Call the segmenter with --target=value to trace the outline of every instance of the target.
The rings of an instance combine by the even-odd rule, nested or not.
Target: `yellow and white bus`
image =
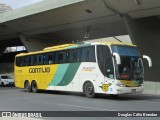
[[[94,97],[96,93],[100,93],[114,95],[133,93],[142,93],[143,89],[144,69],[143,65],[142,58],[136,46],[131,44],[126,44],[118,42],[99,42],[95,43],[73,44],[67,44],[51,47],[46,48],[42,51],[33,52],[25,53],[18,54],[15,59],[14,72],[15,82],[15,86],[21,88],[25,88],[29,92],[36,92],[39,90],[46,90],[67,91],[82,92],[88,97]],[[149,63],[149,66],[152,66],[151,60],[147,55],[142,57],[147,59]]]

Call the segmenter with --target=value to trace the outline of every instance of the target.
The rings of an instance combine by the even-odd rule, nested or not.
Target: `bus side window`
[[[80,48],[76,50],[77,54],[77,62],[80,62],[81,60],[81,48]]]
[[[62,51],[58,53],[58,62],[61,63],[65,63],[67,59],[66,51]]]
[[[63,53],[63,63],[67,63],[67,52],[65,50]]]
[[[43,54],[43,64],[48,64],[48,54]]]
[[[88,49],[88,61],[91,62],[95,62],[95,50],[94,46],[90,47]]]
[[[17,57],[16,60],[16,66],[22,66],[22,58],[21,57]]]
[[[97,53],[98,63],[102,73],[103,73],[103,75],[109,78],[113,78],[114,72],[113,63],[111,54],[110,50],[108,46],[100,45],[98,45],[97,48],[98,52]],[[110,77],[111,76],[113,77]]]
[[[27,57],[24,57],[23,60],[23,66],[26,66],[27,64]]]
[[[66,61],[68,63],[70,63],[70,50],[67,50],[66,53],[66,58],[67,56]]]
[[[32,57],[30,55],[29,57],[28,55],[27,60],[26,66],[31,66]]]
[[[52,56],[53,60],[52,58],[54,64],[55,62],[56,64],[56,53],[54,52],[52,53],[53,57]]]
[[[58,61],[61,63],[63,63],[63,58],[64,60],[63,56],[64,58],[63,53],[58,53]]]
[[[102,45],[98,45],[97,48],[97,54],[98,64],[102,73],[104,74],[104,61],[103,50]]]
[[[40,65],[41,65],[43,61],[42,62],[43,59],[42,58],[43,56],[42,55],[38,55],[37,64]]]
[[[58,64],[59,64],[58,56],[58,52],[55,52],[55,63]]]
[[[34,56],[31,56],[31,66],[34,66]]]
[[[36,55],[34,56],[33,57],[33,65],[37,65],[37,57],[39,56]]]
[[[48,57],[48,63],[51,64],[53,63],[53,54],[49,54]]]
[[[113,63],[111,54],[110,50],[108,46],[103,46],[104,56],[106,56],[104,60],[105,66],[105,73],[108,78],[112,73],[113,76],[114,72]]]
[[[70,50],[69,54],[70,52],[69,57],[69,62],[73,63],[76,62],[76,57],[77,59],[76,54],[76,49],[74,49]]]
[[[88,49],[89,48],[86,47],[82,48],[81,61],[83,62],[87,62],[88,60]]]

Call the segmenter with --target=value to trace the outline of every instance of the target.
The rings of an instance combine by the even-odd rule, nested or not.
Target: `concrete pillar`
[[[0,63],[0,74],[13,74],[14,68],[14,63]]]
[[[44,48],[48,46],[48,43],[47,42],[43,42],[39,40],[26,37],[26,36],[21,35],[19,36],[23,44],[28,52],[31,52],[43,50]]]
[[[145,67],[145,81],[160,82],[160,19],[157,17],[153,17],[137,19],[133,19],[127,15],[126,14],[123,18],[127,29],[133,43],[137,45],[141,53],[147,55],[151,57],[153,63],[153,67],[151,68],[149,68]]]
[[[0,47],[0,58],[1,56],[6,48],[7,47]]]

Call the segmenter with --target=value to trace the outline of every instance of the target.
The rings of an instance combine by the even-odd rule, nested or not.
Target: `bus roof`
[[[15,56],[21,56],[30,55],[42,53],[54,51],[56,51],[68,49],[82,47],[96,45],[109,45],[107,46],[115,45],[119,45],[132,46],[136,47],[136,45],[130,44],[119,42],[97,42],[91,43],[87,42],[83,42],[83,43],[67,44],[59,45],[45,48],[41,51],[32,52],[26,53],[21,53]]]

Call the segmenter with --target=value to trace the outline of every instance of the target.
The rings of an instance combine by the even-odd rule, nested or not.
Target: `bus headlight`
[[[120,87],[125,87],[127,86],[119,83],[115,84]]]
[[[141,85],[140,83],[140,86],[144,86],[143,82]]]

